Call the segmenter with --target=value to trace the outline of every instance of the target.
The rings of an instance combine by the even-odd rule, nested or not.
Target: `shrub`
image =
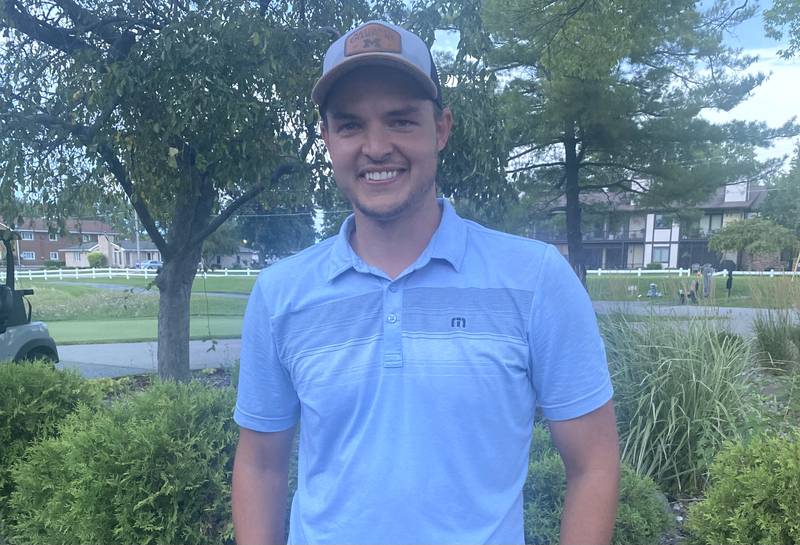
[[[800,432],[796,428],[793,433],[783,437],[761,435],[748,441],[730,444],[717,458],[711,468],[710,483],[704,500],[690,508],[687,524],[695,542],[707,544],[730,543],[766,544],[800,544]]]
[[[800,324],[795,320],[792,309],[768,309],[758,312],[753,322],[753,326],[756,337],[756,356],[760,364],[764,365],[767,369],[780,370],[785,370],[790,367],[800,364]]]
[[[650,262],[652,263],[648,263],[645,267],[645,269],[652,270],[661,270],[663,269],[663,265],[659,262]]]
[[[65,267],[65,263],[64,261],[54,260],[45,260],[44,264],[45,268],[50,269],[56,269]]]
[[[94,268],[99,267],[107,267],[107,258],[102,252],[96,251],[97,252],[92,252],[87,255],[87,259],[89,263],[90,267]]]
[[[524,489],[524,508],[525,542],[529,544],[555,544],[559,542],[560,519],[563,506],[566,486],[565,470],[560,457],[551,442],[549,434],[544,428],[537,425],[534,431],[528,477]],[[672,524],[665,499],[651,479],[636,475],[630,467],[623,464],[621,470],[619,505],[612,544],[656,544]]]
[[[741,338],[722,333],[709,320],[666,321],[654,316],[647,317],[644,322],[631,323],[619,315],[613,320],[601,320],[613,382],[623,458],[640,474],[650,476],[668,493],[694,493],[703,489],[709,464],[726,440],[740,436],[760,419],[758,399],[750,383],[749,348]]]
[[[231,541],[230,482],[237,429],[231,417],[234,400],[233,389],[208,388],[197,382],[187,384],[157,383],[143,393],[111,402],[100,411],[82,409],[62,425],[60,436],[34,445],[12,472],[18,484],[10,502],[16,517],[13,537],[22,543],[116,543],[219,543]]]
[[[0,364],[0,520],[9,521],[8,497],[14,488],[10,473],[11,465],[22,456],[27,446],[38,438],[53,436],[59,423],[82,403],[93,403],[98,399],[87,381],[71,371],[60,371],[44,363],[14,364]],[[0,533],[5,533],[4,529],[0,526]]]

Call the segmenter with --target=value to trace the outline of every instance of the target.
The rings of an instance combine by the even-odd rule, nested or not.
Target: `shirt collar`
[[[421,266],[431,259],[441,259],[447,261],[456,271],[460,271],[466,249],[467,235],[467,226],[465,220],[458,216],[455,210],[448,200],[441,198],[436,199],[442,208],[442,217],[440,223],[427,247],[418,258],[417,263]],[[350,214],[343,223],[330,251],[330,255],[327,280],[331,281],[347,270],[353,268],[359,270],[364,268],[363,262],[353,250],[349,242],[349,236],[355,226],[354,214]]]

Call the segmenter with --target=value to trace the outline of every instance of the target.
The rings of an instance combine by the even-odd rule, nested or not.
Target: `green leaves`
[[[787,249],[800,250],[800,239],[791,231],[764,218],[755,217],[729,223],[709,239],[709,248],[715,251],[721,252],[729,250],[746,251],[752,255],[775,253]]]

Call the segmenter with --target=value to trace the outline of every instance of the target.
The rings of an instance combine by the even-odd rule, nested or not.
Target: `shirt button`
[[[386,320],[388,321],[387,322],[392,324],[397,322],[397,317],[394,313],[387,315]]]
[[[392,284],[393,285],[390,285],[388,289],[389,289],[390,292],[395,293],[398,291],[398,287],[396,285]]]

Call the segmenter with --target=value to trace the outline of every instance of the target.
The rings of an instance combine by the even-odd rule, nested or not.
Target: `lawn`
[[[735,276],[730,298],[725,289],[725,277],[720,276],[714,278],[712,294],[708,299],[700,299],[698,304],[708,306],[770,308],[799,307],[800,303],[800,278],[756,276]],[[608,275],[604,276],[590,275],[587,278],[588,289],[592,300],[623,301],[650,300],[658,304],[675,305],[680,303],[678,294],[680,289],[687,289],[692,278],[663,275],[644,275],[640,277],[631,275]],[[650,283],[656,284],[657,289],[662,293],[662,297],[650,299],[646,296]]]
[[[157,320],[152,318],[128,319],[117,319],[110,321],[75,320],[61,321],[49,321],[48,325],[51,335],[58,345],[99,343],[153,341],[157,339]],[[220,316],[212,316],[207,318],[199,316],[193,316],[190,323],[190,339],[225,338],[237,338],[241,336],[242,317]]]
[[[18,287],[33,287],[63,285],[67,282],[71,285],[110,285],[149,288],[157,291],[152,278],[131,277],[130,279],[119,277],[108,278],[98,274],[96,279],[86,278],[75,279],[65,276],[62,281],[55,278],[48,280],[37,280],[29,281],[24,278],[17,277]],[[257,278],[255,274],[249,277],[236,276],[222,277],[210,277],[204,278],[199,275],[195,278],[193,285],[193,292],[213,292],[242,293],[249,294]]]

